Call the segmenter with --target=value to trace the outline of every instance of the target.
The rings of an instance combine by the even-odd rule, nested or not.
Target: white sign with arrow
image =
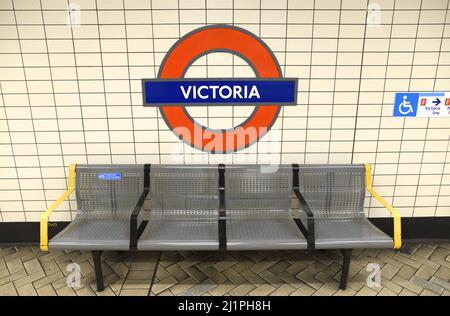
[[[450,92],[398,92],[396,95],[393,116],[402,117],[450,117]]]

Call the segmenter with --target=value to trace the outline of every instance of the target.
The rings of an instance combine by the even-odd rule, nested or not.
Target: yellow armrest
[[[42,251],[48,251],[48,219],[50,214],[74,191],[75,185],[75,178],[76,164],[72,164],[69,168],[69,179],[67,191],[65,192],[41,215],[40,220],[40,247]]]
[[[365,164],[366,188],[369,193],[374,197],[392,214],[394,222],[394,249],[398,249],[402,246],[401,233],[401,217],[398,211],[383,198],[373,190],[372,183],[371,167],[370,164]]]

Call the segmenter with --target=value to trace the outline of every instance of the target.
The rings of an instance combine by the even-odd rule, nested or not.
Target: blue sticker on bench
[[[108,181],[113,180],[113,181],[117,180],[121,180],[122,178],[122,174],[120,173],[99,173],[98,175],[98,179],[101,180]]]

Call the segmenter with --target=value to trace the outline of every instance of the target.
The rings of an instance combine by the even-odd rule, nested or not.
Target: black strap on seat
[[[226,250],[227,246],[226,227],[226,218],[225,195],[225,165],[220,163],[218,167],[219,175],[219,207],[218,211],[219,215],[218,223],[219,243],[219,250]]]
[[[307,216],[307,229],[300,218],[293,219],[302,233],[307,240],[307,245],[308,249],[315,249],[315,238],[314,219],[314,215],[305,199],[301,193],[299,189],[299,164],[292,164],[293,172],[293,190],[298,200],[300,205],[304,211]]]
[[[145,201],[150,189],[150,172],[151,164],[144,164],[144,187],[143,191],[138,200],[134,208],[130,218],[130,250],[137,250],[137,242],[140,236],[145,228],[147,221],[142,221],[142,222],[138,230],[137,223],[137,219],[140,212],[143,207]]]

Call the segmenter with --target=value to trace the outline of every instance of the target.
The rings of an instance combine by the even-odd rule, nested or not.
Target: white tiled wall
[[[371,7],[376,3],[381,8],[379,25],[366,24],[366,20],[377,22],[377,13],[367,12],[368,2],[364,0],[84,0],[71,1],[73,10],[69,17],[68,0],[0,0],[0,221],[38,221],[40,213],[65,190],[68,164],[73,163],[171,163],[173,147],[180,143],[169,130],[156,109],[142,107],[140,78],[154,78],[162,59],[170,46],[186,33],[205,24],[226,23],[242,27],[261,37],[273,49],[286,77],[299,77],[298,105],[284,108],[270,133],[261,142],[233,155],[206,155],[185,145],[181,145],[181,162],[189,163],[195,157],[211,163],[219,161],[234,162],[243,157],[249,162],[261,162],[267,152],[284,163],[352,163],[369,162],[374,165],[374,184],[377,190],[398,208],[403,216],[450,216],[450,159],[449,148],[450,120],[443,118],[391,118],[395,91],[450,91],[450,20],[448,0],[383,0],[369,1]],[[195,63],[189,70],[188,76],[206,77],[253,76],[251,69],[239,58],[221,54],[211,54]],[[251,107],[228,106],[220,108],[193,107],[188,110],[199,122],[212,127],[232,127],[245,119],[253,111]],[[71,220],[75,202],[62,204],[51,220]],[[367,199],[368,216],[389,216],[375,201]],[[267,148],[268,139],[274,145]]]

